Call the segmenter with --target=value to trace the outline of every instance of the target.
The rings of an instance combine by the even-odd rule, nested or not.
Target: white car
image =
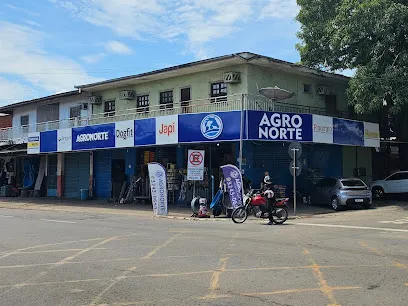
[[[374,198],[378,199],[382,197],[386,194],[395,194],[408,193],[408,171],[401,171],[393,174],[389,176],[383,180],[374,181],[372,184],[372,193]]]

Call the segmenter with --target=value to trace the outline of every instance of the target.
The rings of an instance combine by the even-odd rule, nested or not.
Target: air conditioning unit
[[[92,104],[97,105],[101,105],[102,103],[102,96],[93,96],[89,97],[89,102]]]
[[[329,87],[327,86],[317,86],[316,89],[316,94],[319,95],[330,95],[331,93],[331,91]]]
[[[240,72],[226,72],[228,73],[224,73],[223,78],[224,83],[240,83],[241,81],[240,76]]]
[[[82,103],[81,105],[81,109],[84,110],[88,110],[88,103]]]
[[[123,100],[134,100],[136,97],[136,92],[132,90],[123,90],[125,91],[121,91],[121,94],[120,99]]]

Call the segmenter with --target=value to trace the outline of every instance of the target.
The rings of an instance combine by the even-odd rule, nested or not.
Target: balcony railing
[[[93,114],[87,117],[79,117],[46,122],[20,127],[13,127],[4,129],[0,129],[0,144],[11,143],[25,143],[29,133],[47,131],[68,128],[130,120],[142,119],[163,116],[181,114],[214,112],[240,110],[255,110],[300,113],[316,114],[342,118],[375,122],[370,118],[363,118],[356,115],[344,112],[339,112],[329,113],[325,109],[302,105],[297,105],[271,101],[261,96],[251,96],[244,94],[237,94],[222,97],[201,99],[159,105],[121,110],[117,110],[114,112]]]

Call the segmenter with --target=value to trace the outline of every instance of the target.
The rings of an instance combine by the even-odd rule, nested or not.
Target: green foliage
[[[302,24],[298,36],[302,42],[297,47],[301,56],[302,63],[317,68],[323,68],[332,71],[339,69],[357,69],[355,77],[351,79],[348,94],[350,102],[358,113],[381,113],[385,115],[389,114],[389,118],[394,131],[401,138],[408,139],[408,0],[296,0],[301,9],[296,19]]]

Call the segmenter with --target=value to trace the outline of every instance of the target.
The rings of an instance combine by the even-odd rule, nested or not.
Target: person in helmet
[[[267,224],[271,225],[273,224],[272,211],[274,205],[276,201],[275,195],[276,193],[274,186],[272,183],[271,179],[268,177],[266,178],[265,179],[265,183],[263,186],[263,193],[266,199],[267,203],[267,210],[269,221],[269,223]]]

